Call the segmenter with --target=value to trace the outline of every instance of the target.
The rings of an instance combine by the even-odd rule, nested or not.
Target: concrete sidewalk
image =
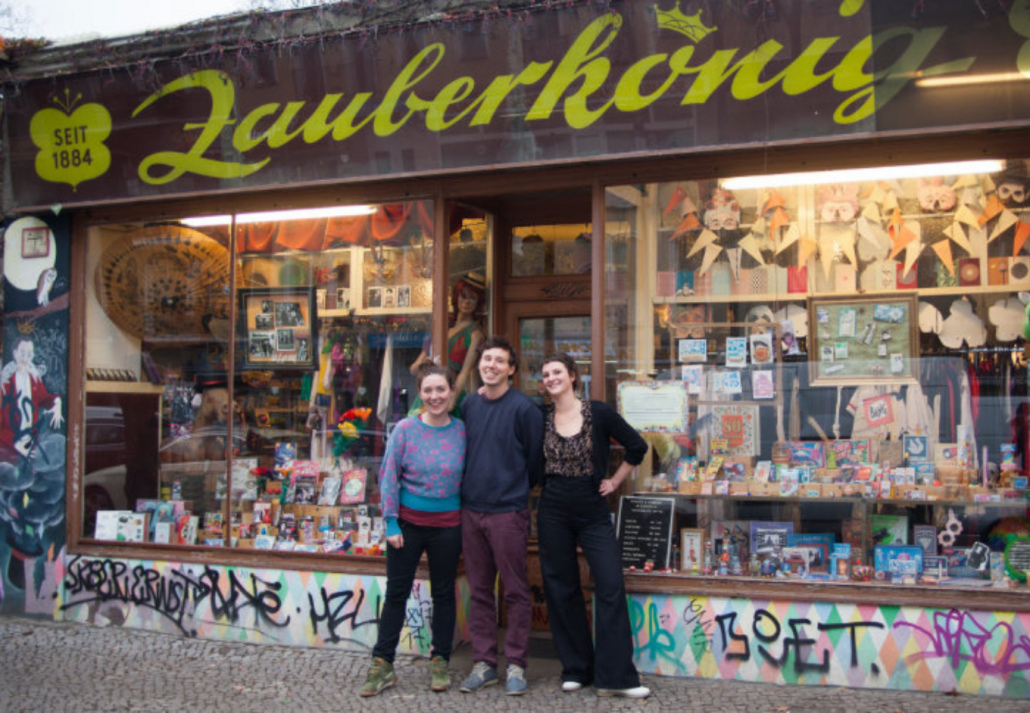
[[[506,697],[500,685],[472,694],[459,694],[456,685],[472,666],[468,646],[460,648],[452,658],[451,667],[455,685],[448,693],[434,694],[428,690],[429,672],[427,659],[397,658],[399,684],[373,699],[361,699],[357,695],[369,662],[369,655],[328,650],[205,641],[135,630],[15,617],[0,617],[0,711],[246,711],[250,713],[309,710],[428,711],[585,711],[696,711],[700,713],[863,713],[873,711],[908,713],[1013,713],[1030,711],[1030,702],[983,697],[723,682],[648,676],[644,681],[655,693],[646,701],[598,699],[592,689],[564,695],[560,690],[560,668],[548,639],[533,639],[528,674],[530,689],[523,697]]]

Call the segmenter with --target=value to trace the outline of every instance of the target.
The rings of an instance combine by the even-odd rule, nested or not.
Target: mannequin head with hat
[[[484,337],[480,322],[485,315],[486,299],[486,284],[483,275],[477,272],[470,272],[458,279],[452,288],[451,301],[451,321],[447,336],[447,343],[441,355],[428,339],[418,358],[410,367],[411,373],[416,374],[423,363],[430,359],[456,373],[456,381],[451,409],[457,404],[466,391],[471,392],[475,387],[475,350]],[[417,400],[415,408],[421,408],[421,402]]]
[[[480,273],[472,272],[459,279],[453,286],[451,295],[452,319],[454,323],[472,319],[476,320],[481,319],[485,311],[485,280]]]

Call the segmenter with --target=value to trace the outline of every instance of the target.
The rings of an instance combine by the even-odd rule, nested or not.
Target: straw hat
[[[101,255],[94,274],[97,299],[109,318],[128,334],[146,339],[177,338],[188,336],[209,336],[205,321],[228,317],[229,253],[220,243],[195,230],[178,226],[156,226],[142,229],[113,241]]]
[[[484,293],[486,289],[486,282],[484,276],[478,272],[470,272],[460,279],[466,286]]]

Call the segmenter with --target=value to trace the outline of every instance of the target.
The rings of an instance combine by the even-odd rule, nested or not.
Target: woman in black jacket
[[[635,466],[642,462],[649,446],[616,411],[603,402],[582,400],[574,392],[580,378],[575,363],[566,353],[547,355],[542,364],[542,382],[553,403],[546,408],[544,443],[544,485],[538,512],[538,531],[542,572],[553,639],[563,666],[562,691],[571,692],[593,683],[598,696],[647,697],[651,691],[642,685],[632,659],[633,647],[619,547],[605,498],[616,491]],[[582,591],[576,550],[577,544],[582,548],[595,583],[594,602],[596,641],[592,641]],[[625,460],[611,477],[607,477],[609,445],[612,438],[626,449]]]

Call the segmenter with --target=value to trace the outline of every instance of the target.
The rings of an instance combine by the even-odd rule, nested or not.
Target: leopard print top
[[[589,401],[581,401],[583,424],[579,432],[568,439],[557,432],[554,421],[555,413],[553,404],[548,407],[545,428],[544,444],[545,472],[548,476],[575,477],[589,477],[593,475],[592,447],[592,419]]]

